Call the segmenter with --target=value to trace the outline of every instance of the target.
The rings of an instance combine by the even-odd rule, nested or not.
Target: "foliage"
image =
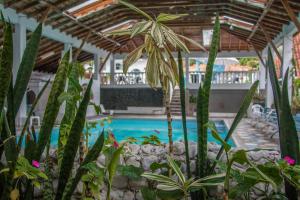
[[[187,167],[187,173],[189,178],[191,177],[190,166],[189,150],[188,143],[188,135],[186,121],[186,113],[185,94],[185,88],[184,81],[183,66],[181,52],[179,49],[178,54],[178,63],[179,73],[180,99],[181,106],[182,122],[184,138],[185,152],[186,161]]]
[[[248,66],[254,69],[257,69],[259,66],[259,62],[257,58],[238,58],[239,61],[241,65],[246,66]]]
[[[225,142],[229,142],[228,141],[231,137],[239,123],[242,119],[246,113],[248,108],[251,103],[251,102],[259,83],[257,80],[251,87],[244,98],[238,112],[233,121],[229,130],[228,131],[226,136],[224,140]],[[216,160],[219,160],[222,155],[223,152],[226,147],[226,146],[223,141],[222,144],[222,146],[217,155]],[[216,164],[216,162],[214,162],[210,170],[210,174],[211,173],[214,171]]]
[[[91,162],[87,164],[82,167],[88,172],[81,177],[82,182],[85,184],[85,197],[89,197],[90,196],[94,198],[95,199],[100,199],[100,189],[102,185],[104,178],[104,169],[98,166],[97,165],[95,162]]]
[[[185,14],[178,15],[161,13],[155,19],[143,11],[133,5],[121,0],[119,2],[147,19],[136,23],[133,27],[125,30],[116,30],[108,34],[116,36],[128,35],[132,38],[136,36],[144,36],[144,43],[138,47],[126,56],[124,60],[123,72],[127,73],[129,67],[133,64],[145,53],[148,57],[146,67],[145,69],[147,82],[151,87],[155,88],[160,85],[162,87],[166,110],[168,126],[169,152],[171,155],[173,150],[172,127],[172,120],[170,106],[170,88],[175,86],[179,81],[178,69],[177,64],[172,54],[171,49],[176,49],[181,50],[186,53],[190,53],[183,40],[190,42],[205,50],[201,45],[186,37],[176,33],[165,24],[170,21],[175,20],[185,16]]]
[[[25,48],[21,63],[20,64],[16,79],[19,81],[16,81],[13,91],[14,101],[14,115],[16,115],[18,111],[22,101],[23,97],[26,92],[27,88],[35,63],[35,59],[31,59],[37,57],[37,55],[41,38],[42,33],[43,25],[44,24],[40,23],[33,33]]]
[[[209,102],[211,83],[213,71],[214,62],[216,58],[218,50],[220,38],[220,26],[219,17],[217,16],[214,27],[211,46],[208,59],[205,77],[203,85],[199,87],[198,91],[197,104],[197,129],[198,139],[197,146],[198,144],[197,165],[197,170],[198,168],[197,174],[200,178],[204,177],[207,173],[207,169],[208,165],[207,160],[207,127],[205,126],[208,122],[209,114]]]
[[[299,140],[294,119],[291,112],[291,108],[289,103],[288,86],[289,70],[286,71],[283,82],[282,89],[281,91],[278,80],[276,74],[275,66],[272,54],[270,48],[268,51],[267,69],[268,68],[270,76],[270,80],[272,85],[274,101],[277,114],[278,123],[279,129],[279,135],[281,154],[282,157],[289,156],[295,160],[296,164],[300,164]],[[295,188],[289,184],[286,184],[286,193],[288,198],[295,198],[297,193]]]
[[[141,143],[143,145],[147,144],[158,145],[158,146],[161,145],[161,142],[159,138],[155,135],[152,135],[148,136],[142,136],[143,140]]]
[[[100,153],[102,150],[104,143],[104,129],[101,134],[98,138],[95,143],[91,149],[87,154],[85,158],[78,169],[75,176],[71,181],[71,185],[68,187],[67,188],[64,194],[63,199],[70,199],[74,191],[78,184],[78,183],[85,172],[86,171],[86,167],[83,167],[90,163],[94,162],[98,157]]]
[[[75,117],[74,121],[70,130],[69,137],[65,147],[61,165],[59,177],[58,188],[55,199],[57,199],[57,200],[61,199],[70,175],[74,162],[75,157],[77,152],[80,141],[80,136],[84,127],[86,112],[88,104],[90,100],[90,93],[93,81],[93,79],[90,79],[90,81],[86,91],[84,97],[81,102]]]
[[[134,165],[128,165],[122,166],[124,165],[120,165],[117,167],[117,171],[118,171],[120,175],[128,177],[129,179],[137,181],[141,179],[141,175],[142,175],[144,171],[143,168],[132,166]]]
[[[148,179],[158,182],[157,189],[165,191],[174,191],[178,190],[183,192],[183,195],[184,199],[188,199],[189,193],[190,191],[194,190],[205,189],[205,187],[212,186],[216,186],[222,184],[222,178],[224,178],[224,174],[220,174],[216,175],[208,176],[204,178],[195,180],[194,178],[186,179],[184,175],[181,171],[177,164],[175,162],[171,157],[167,156],[168,163],[172,169],[175,173],[177,177],[176,179],[173,179],[166,176],[152,173],[144,173],[142,176]]]
[[[68,69],[69,67],[69,62],[70,52],[68,51],[64,56],[58,68],[55,78],[53,82],[51,91],[50,92],[43,119],[42,125],[40,129],[40,131],[35,157],[36,160],[40,160],[40,158],[44,150],[48,140],[50,139],[51,132],[58,114],[60,105],[58,98],[63,92],[65,87]]]
[[[106,196],[107,200],[110,200],[110,196],[112,184],[113,178],[116,172],[117,168],[120,158],[121,153],[122,153],[123,148],[122,146],[116,150],[112,155],[111,159],[107,167],[108,181],[108,185],[107,194]]]

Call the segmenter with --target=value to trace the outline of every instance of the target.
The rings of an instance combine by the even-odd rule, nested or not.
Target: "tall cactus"
[[[204,82],[202,87],[201,84],[198,91],[197,106],[197,122],[198,144],[197,166],[198,172],[197,170],[197,175],[201,178],[205,176],[207,172],[207,129],[206,125],[209,120],[209,102],[211,83],[213,72],[213,68],[214,64],[217,54],[219,45],[220,37],[220,28],[219,17],[217,16],[215,21],[212,39],[206,71]]]

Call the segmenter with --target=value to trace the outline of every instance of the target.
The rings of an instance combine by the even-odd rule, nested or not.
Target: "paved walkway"
[[[278,133],[277,133],[272,137],[273,133],[268,132],[271,128],[266,124],[254,121],[253,119],[246,118],[241,121],[233,134],[233,139],[238,147],[246,149],[253,149],[257,148],[266,149],[274,149],[278,150],[279,148]],[[231,124],[233,119],[228,119],[224,121],[231,121],[231,123],[229,122]]]

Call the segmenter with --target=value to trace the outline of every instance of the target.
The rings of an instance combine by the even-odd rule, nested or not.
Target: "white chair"
[[[264,109],[261,105],[257,104],[254,104],[251,109],[252,115],[254,118],[258,119],[263,117],[264,115]]]

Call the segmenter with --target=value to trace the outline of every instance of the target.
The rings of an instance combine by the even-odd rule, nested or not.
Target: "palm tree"
[[[148,58],[146,66],[146,78],[148,83],[152,88],[156,88],[160,85],[162,88],[163,92],[168,124],[169,148],[169,153],[171,154],[173,149],[172,132],[172,125],[171,127],[172,118],[170,110],[170,89],[176,85],[179,81],[178,69],[177,64],[172,54],[171,49],[180,49],[185,53],[189,53],[189,50],[183,41],[184,40],[194,44],[203,49],[203,47],[194,41],[182,35],[176,33],[164,24],[166,22],[177,19],[187,15],[183,14],[177,15],[160,13],[156,18],[152,17],[128,2],[120,0],[119,2],[145,17],[147,19],[136,23],[132,28],[125,30],[118,30],[110,32],[109,35],[128,35],[132,38],[138,35],[143,36],[144,40],[144,43],[128,54],[124,61],[123,73],[127,73],[129,67],[133,64],[144,54],[146,54]]]

